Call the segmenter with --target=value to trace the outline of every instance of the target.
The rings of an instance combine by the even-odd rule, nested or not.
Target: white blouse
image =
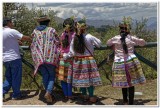
[[[115,53],[115,59],[114,57],[115,60],[120,59],[124,59],[124,56],[129,56],[134,54],[134,47],[135,45],[144,46],[146,42],[145,41],[145,40],[137,38],[136,36],[127,35],[126,40],[126,42],[128,50],[128,54],[124,54],[123,51],[124,53],[120,38],[122,37],[120,35],[116,35],[118,36],[115,36],[107,41],[107,45],[110,46],[112,46],[113,44]]]
[[[101,41],[97,38],[91,35],[92,34],[86,34],[88,35],[84,35],[85,43],[86,47],[90,50],[88,51],[85,47],[85,51],[84,54],[76,53],[73,48],[74,39],[72,39],[72,41],[70,45],[70,49],[69,53],[65,54],[64,53],[64,58],[66,58],[76,56],[89,56],[92,54],[93,56],[94,52],[94,46],[99,47],[101,46]],[[91,54],[90,53],[91,51]]]

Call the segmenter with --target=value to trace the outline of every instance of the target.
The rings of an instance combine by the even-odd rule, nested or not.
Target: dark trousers
[[[70,83],[66,83],[68,82],[61,81],[61,84],[63,92],[65,96],[72,96],[72,84]]]
[[[51,94],[53,90],[55,78],[55,75],[56,71],[55,73],[56,67],[50,64],[43,64],[39,66],[39,70],[41,73],[42,74],[43,84],[45,88],[45,90]]]
[[[87,95],[87,91],[88,89],[89,96],[92,97],[93,97],[94,91],[94,87],[92,86],[88,87],[81,87],[80,90],[82,93],[82,95]]]
[[[134,97],[134,93],[135,89],[133,85],[132,87],[126,88],[122,88],[123,100],[123,102],[128,102],[128,96],[129,98],[129,105],[133,105]]]
[[[22,78],[22,60],[20,59],[16,59],[16,60],[5,62],[4,61],[4,65],[6,69],[5,74],[5,78],[6,78],[4,82],[3,83],[3,94],[9,93],[8,92],[12,86],[13,92],[13,93],[12,97],[15,98],[20,97],[21,95],[20,89]]]

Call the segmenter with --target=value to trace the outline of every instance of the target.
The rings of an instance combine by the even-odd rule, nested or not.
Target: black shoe
[[[5,94],[3,94],[3,102],[5,102],[6,101],[5,96]]]
[[[12,97],[12,100],[20,100],[26,97],[27,95],[22,94],[24,95],[21,94],[20,96],[16,97]]]

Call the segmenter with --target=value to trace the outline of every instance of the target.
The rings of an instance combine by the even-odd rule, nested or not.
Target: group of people
[[[50,19],[46,16],[42,16],[37,19],[39,26],[36,27],[31,35],[32,36],[26,36],[21,33],[13,28],[13,24],[11,19],[7,18],[3,18],[3,63],[6,70],[5,73],[5,80],[3,84],[3,95],[5,100],[5,94],[10,90],[11,86],[13,90],[12,99],[21,99],[22,95],[20,89],[22,78],[22,62],[19,51],[19,41],[30,41],[31,43],[30,47],[35,69],[34,74],[35,76],[38,70],[41,73],[44,87],[46,91],[44,98],[45,98],[47,102],[53,102],[52,93],[54,87],[55,77],[59,80],[66,100],[71,99],[75,99],[72,93],[72,87],[79,87],[82,94],[81,98],[85,101],[93,103],[97,102],[98,98],[94,96],[94,92],[95,86],[103,85],[101,79],[94,56],[94,47],[101,47],[101,40],[96,37],[86,33],[87,24],[84,19],[76,21],[72,18],[68,18],[64,20],[63,24],[64,32],[59,36],[54,28],[49,27]],[[123,102],[124,105],[128,104],[132,105],[134,101],[134,85],[139,84],[145,83],[145,78],[139,61],[134,53],[134,46],[138,45],[142,46],[145,45],[145,41],[134,36],[131,36],[130,33],[131,25],[124,22],[119,25],[120,31],[119,35],[115,36],[107,41],[107,46],[112,46],[115,53],[114,60],[112,68],[112,86],[122,88]]]

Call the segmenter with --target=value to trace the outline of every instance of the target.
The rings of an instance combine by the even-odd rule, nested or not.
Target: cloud
[[[157,17],[157,4],[155,3],[46,3],[41,5],[38,7],[45,8],[49,8],[53,9],[53,10],[58,12],[57,15],[59,17],[63,18],[67,18],[73,15],[77,15],[75,16],[80,17],[86,16],[87,19],[99,19],[103,20],[108,19],[106,20],[112,19],[116,19],[114,20],[120,19],[124,16],[131,16],[131,17],[136,19],[140,19],[143,17],[149,18],[150,17]],[[35,4],[37,8],[38,6],[35,2]]]

